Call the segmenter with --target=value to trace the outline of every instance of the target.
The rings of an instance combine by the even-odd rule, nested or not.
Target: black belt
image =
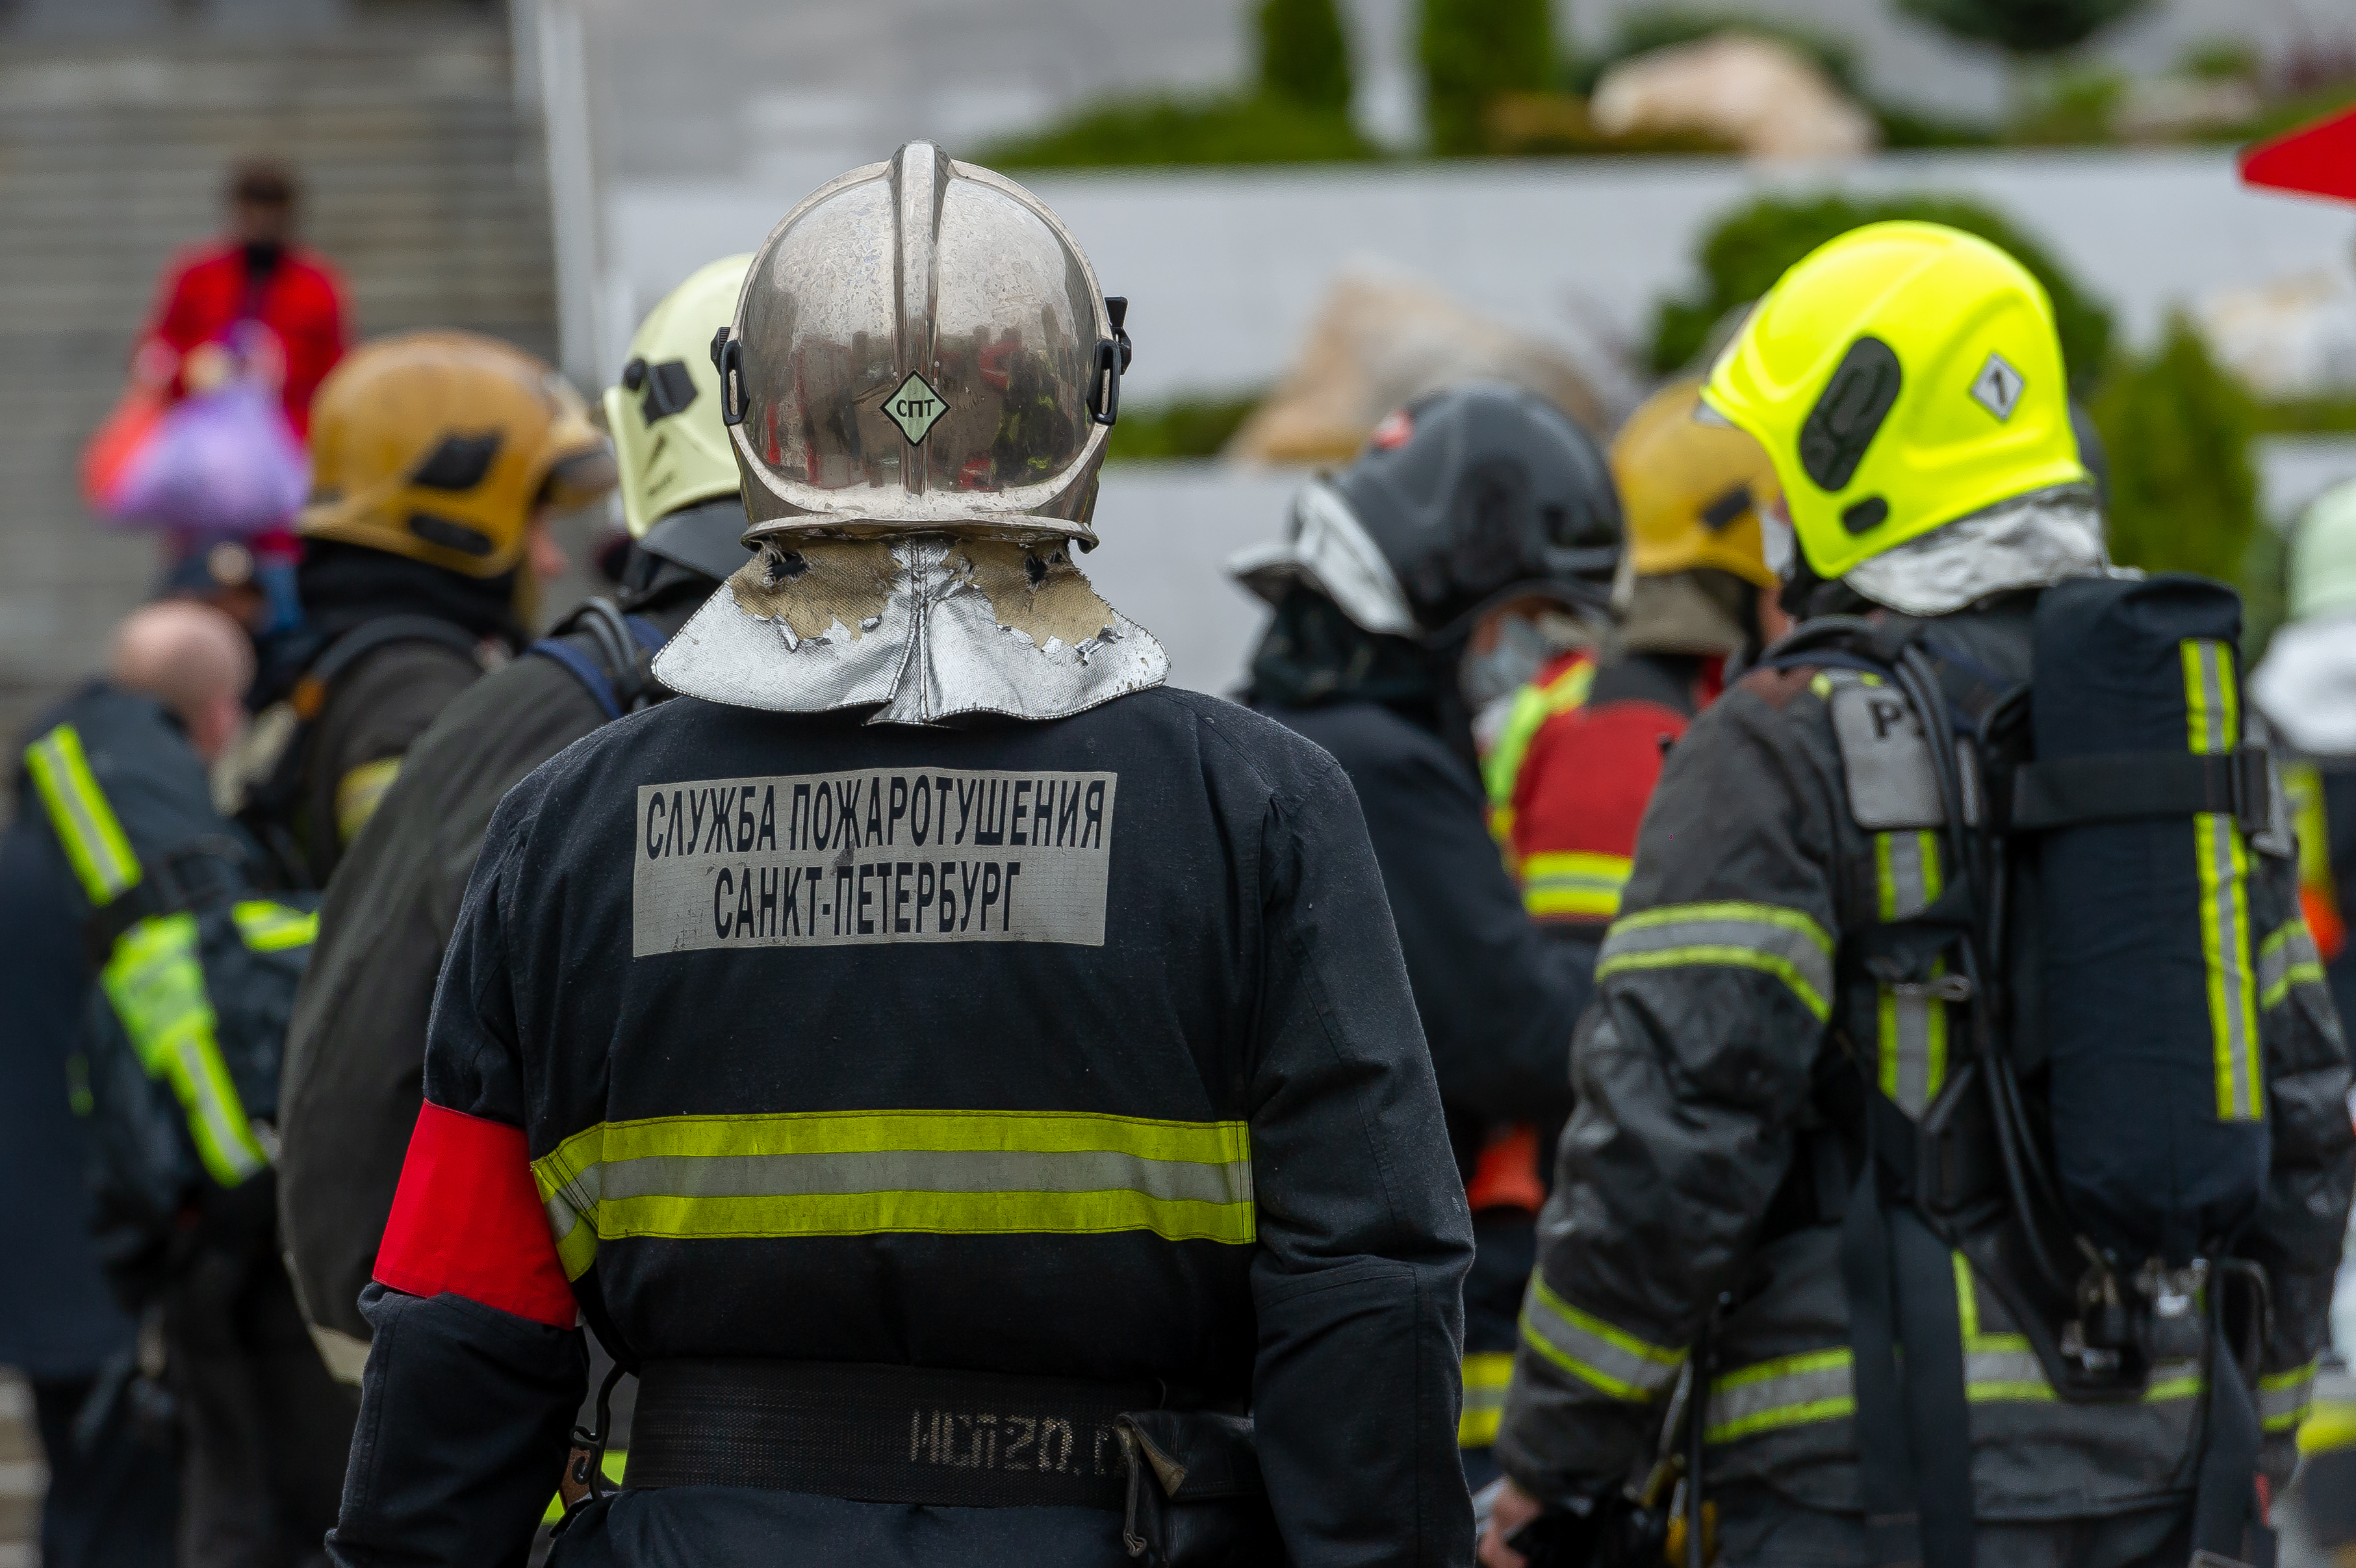
[[[650,1361],[641,1369],[625,1482],[630,1489],[699,1485],[749,1487],[870,1501],[958,1506],[1083,1506],[1119,1511],[1126,1502],[1125,1467],[1113,1423],[1121,1412],[1151,1410],[1162,1402],[1158,1389],[1065,1380],[873,1365],[754,1360]]]

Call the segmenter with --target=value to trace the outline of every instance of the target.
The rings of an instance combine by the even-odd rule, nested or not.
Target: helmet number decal
[[[936,423],[948,410],[945,400],[920,373],[913,372],[885,399],[882,411],[902,432],[911,445],[921,445]]]
[[[2008,421],[2025,390],[2025,380],[2019,371],[1999,355],[1992,351],[1970,387],[1970,395],[2001,422]]]
[[[1866,335],[1851,344],[1801,428],[1798,445],[1803,468],[1820,489],[1831,494],[1847,488],[1898,397],[1903,382],[1897,354],[1882,339]]]

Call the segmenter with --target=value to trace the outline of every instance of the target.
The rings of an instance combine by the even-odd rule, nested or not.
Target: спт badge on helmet
[[[747,278],[728,339],[715,347],[754,539],[809,532],[862,538],[944,529],[1023,540],[1067,536],[1093,543],[1088,518],[1117,403],[1123,302],[1106,302],[1085,255],[1054,214],[1023,188],[987,169],[953,161],[929,142],[910,142],[891,161],[846,173],[803,201],[768,235]]]
[[[760,549],[663,650],[655,674],[673,690],[741,706],[802,713],[876,704],[871,722],[924,723],[972,711],[1037,719],[1064,715],[1162,682],[1168,661],[1152,638],[1095,595],[1071,552],[1090,547],[1098,476],[1129,357],[1122,300],[1106,301],[1079,247],[1043,203],[1012,181],[913,141],[889,160],[844,174],[794,208],[755,253],[730,326],[710,345],[749,521],[744,539]]]
[[[724,579],[746,561],[737,458],[720,413],[720,384],[711,349],[715,332],[727,329],[753,257],[744,253],[706,263],[649,310],[632,338],[620,382],[605,391],[603,404],[615,446],[625,524],[645,551],[716,579]]]
[[[1703,394],[1710,405],[1764,446],[1774,466],[1802,553],[1818,577],[1839,579],[1949,524],[2035,492],[2072,487],[2078,521],[2069,537],[2028,541],[2050,580],[2054,556],[2092,546],[2091,568],[2101,564],[2100,521],[2072,425],[2067,384],[2050,301],[2029,270],[1995,244],[1941,224],[1896,220],[1867,225],[1829,242],[1794,265],[1760,302],[1714,366]],[[1942,613],[2006,584],[1975,579],[1943,585],[1928,571],[1883,587],[1912,613]]]
[[[514,347],[471,332],[433,330],[401,334],[365,344],[342,360],[319,389],[312,412],[313,495],[298,520],[302,534],[375,548],[476,578],[498,577],[515,569],[523,553],[527,526],[538,507],[569,509],[592,499],[614,485],[614,459],[577,394],[547,364]]]

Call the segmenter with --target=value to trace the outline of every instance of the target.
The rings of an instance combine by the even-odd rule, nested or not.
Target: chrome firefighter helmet
[[[1092,546],[1090,517],[1127,351],[1122,301],[1107,302],[1078,244],[1042,202],[1013,182],[919,141],[830,182],[787,213],[757,251],[729,330],[712,346],[749,516],[748,541],[781,536],[880,537],[937,531],[1023,542],[1068,537]]]

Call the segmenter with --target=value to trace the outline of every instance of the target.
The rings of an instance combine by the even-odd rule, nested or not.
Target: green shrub
[[[2147,0],[1901,0],[1901,7],[1967,41],[1991,44],[2013,55],[2051,54],[2072,48],[2101,29],[2143,7]]]
[[[1552,85],[1558,65],[1547,0],[1420,0],[1419,52],[1426,82],[1426,115],[1432,152],[1444,156],[1472,156],[1490,151],[1483,118],[1492,102],[1508,92],[1539,92]]]
[[[1895,104],[1867,101],[1865,106],[1879,123],[1882,145],[1886,148],[1916,148],[1995,145],[2001,139],[1994,128],[1968,122],[1951,120]]]
[[[1261,164],[1359,160],[1379,156],[1377,150],[1359,135],[1345,114],[1308,109],[1287,100],[1262,95],[1193,102],[1164,99],[1104,102],[1085,109],[1058,124],[980,150],[976,160],[991,167],[1017,168]]]
[[[2268,139],[2300,127],[2356,104],[2356,80],[2344,80],[2270,102],[2254,119],[2243,126],[2221,128],[2216,139],[2237,142]]]
[[[1491,102],[1483,120],[1487,150],[1504,156],[1530,156],[1723,154],[1740,150],[1733,144],[1703,132],[1641,130],[1608,135],[1594,127],[1586,99],[1561,93],[1510,93]]]
[[[1833,195],[1814,199],[1762,199],[1720,220],[1706,238],[1699,259],[1704,279],[1699,290],[1681,299],[1665,300],[1659,309],[1654,341],[1654,368],[1664,375],[1685,366],[1701,352],[1712,329],[1732,311],[1763,295],[1791,264],[1837,235],[1869,222],[1906,218],[1940,222],[1978,235],[2008,250],[2041,281],[2053,303],[2064,358],[2073,386],[2087,387],[2099,376],[2108,355],[2111,317],[2038,245],[1995,211],[1972,200],[1924,195],[1856,199]]]
[[[1179,398],[1154,404],[1125,403],[1112,430],[1108,450],[1108,460],[1192,458],[1216,456],[1260,401],[1258,393],[1239,396]]]
[[[1260,89],[1265,95],[1287,100],[1309,109],[1347,113],[1352,94],[1346,41],[1334,0],[1261,0],[1258,15]]]
[[[2044,85],[2005,128],[2004,141],[2029,145],[2096,145],[2117,140],[2115,124],[2128,90],[2125,77],[2103,67],[2062,73]]]
[[[2356,433],[2356,395],[2344,393],[2273,401],[2262,403],[2257,410],[2258,430],[2267,434],[2335,434]]]
[[[1761,13],[1729,9],[1693,9],[1673,6],[1631,12],[1622,16],[1610,44],[1600,53],[1581,57],[1572,65],[1569,86],[1577,92],[1589,94],[1610,67],[1652,50],[1696,41],[1724,32],[1740,32],[1781,41],[1815,61],[1843,91],[1854,95],[1858,91],[1855,49],[1845,40],[1815,27],[1776,20]]]
[[[2257,481],[2249,449],[2257,426],[2257,409],[2246,391],[2211,359],[2198,332],[2179,315],[2171,317],[2158,350],[2118,367],[2092,408],[2110,460],[2110,546],[2115,561],[2146,569],[2195,572],[2229,581],[2241,581],[2257,526]]]

